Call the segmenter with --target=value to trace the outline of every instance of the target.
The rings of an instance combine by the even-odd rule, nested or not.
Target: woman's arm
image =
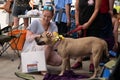
[[[95,19],[98,14],[100,8],[101,2],[101,0],[95,0],[95,6],[94,11],[92,15],[88,21],[88,23],[87,21],[84,25],[83,23],[83,29],[87,29],[92,23]]]
[[[112,16],[113,14],[113,9],[114,1],[116,0],[109,0],[109,12]]]
[[[29,3],[30,6],[33,10],[34,7],[34,3],[33,5],[34,1],[35,0],[30,0]]]
[[[35,34],[29,30],[27,30],[26,39],[26,40],[31,41],[32,41],[36,38],[34,37],[39,37],[41,35],[39,34],[40,35]]]
[[[118,19],[115,19],[115,21],[113,25],[114,28],[113,31],[115,43],[113,49],[114,50],[116,50],[118,47],[118,30],[119,24]]]
[[[76,26],[80,25],[79,20],[79,11],[80,13],[79,8],[79,0],[76,0],[75,7],[75,16]]]
[[[70,26],[71,21],[70,20],[70,15],[71,5],[70,4],[66,4],[65,7],[67,18],[67,26]]]

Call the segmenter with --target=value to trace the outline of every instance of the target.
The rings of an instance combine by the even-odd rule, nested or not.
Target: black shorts
[[[32,9],[31,8],[30,6],[13,6],[13,11],[12,12],[13,16],[18,17],[18,15],[25,15],[26,13],[26,9],[27,11]]]

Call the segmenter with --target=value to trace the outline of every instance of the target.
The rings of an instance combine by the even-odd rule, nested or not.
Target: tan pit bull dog
[[[92,77],[90,78],[95,78],[97,75],[99,65],[100,59],[103,53],[108,54],[108,52],[107,43],[103,40],[99,38],[93,37],[87,37],[75,39],[71,38],[65,38],[61,36],[60,35],[56,37],[47,35],[43,35],[34,39],[36,40],[36,41],[38,45],[47,45],[54,46],[57,50],[58,54],[61,56],[62,60],[62,69],[60,75],[64,75],[63,74],[66,69],[70,70],[70,57],[74,57],[72,56],[76,57],[89,55],[93,55],[93,62],[95,69],[94,67],[94,72]]]

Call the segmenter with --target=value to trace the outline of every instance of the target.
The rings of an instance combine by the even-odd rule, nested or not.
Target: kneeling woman
[[[37,37],[43,34],[44,33],[49,33],[51,36],[53,32],[58,32],[58,30],[56,25],[53,21],[52,23],[51,20],[54,14],[54,10],[52,6],[48,5],[46,5],[43,7],[42,18],[33,20],[32,22],[27,29],[26,41],[25,42],[24,46],[23,50],[24,49],[29,46],[30,43],[35,42],[34,40],[36,36]],[[56,66],[57,66],[61,64],[61,58],[54,50],[53,52],[53,48],[47,45],[44,46],[45,52],[46,63],[49,65]],[[42,47],[41,45],[40,47]]]

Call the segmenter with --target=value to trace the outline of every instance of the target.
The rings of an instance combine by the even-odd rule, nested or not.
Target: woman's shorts
[[[12,11],[13,16],[18,17],[18,15],[25,15],[27,13],[25,12],[31,9],[29,6],[14,6],[13,9],[13,13]]]

